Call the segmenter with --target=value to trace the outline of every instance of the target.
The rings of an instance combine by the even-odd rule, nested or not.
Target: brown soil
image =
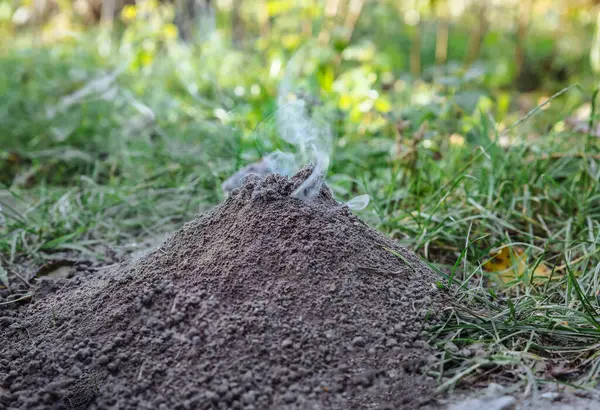
[[[42,281],[32,302],[18,306],[0,306],[0,408],[201,409],[283,409],[287,408],[320,409],[379,408],[412,409],[428,401],[433,383],[417,371],[432,353],[424,339],[424,331],[438,320],[445,296],[433,285],[438,278],[413,254],[364,224],[345,207],[334,200],[326,186],[310,204],[290,197],[311,170],[306,169],[290,179],[276,175],[248,178],[223,204],[182,227],[174,236],[146,255],[113,269]]]

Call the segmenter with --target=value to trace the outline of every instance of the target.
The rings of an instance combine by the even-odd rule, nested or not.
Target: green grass
[[[499,112],[499,90],[483,90],[478,105],[465,109],[464,93],[484,86],[461,81],[464,72],[457,72],[460,85],[455,88],[408,79],[397,89],[385,90],[379,81],[372,86],[390,102],[391,111],[370,108],[355,118],[352,109],[339,109],[339,99],[355,90],[319,92],[329,60],[325,57],[301,82],[334,117],[335,151],[329,181],[340,201],[367,192],[373,202],[360,216],[416,252],[440,272],[439,284],[457,297],[445,323],[432,329],[432,344],[440,348],[439,361],[429,372],[438,378],[441,390],[473,377],[538,384],[554,380],[588,389],[598,384],[600,327],[599,303],[600,281],[600,161],[594,155],[598,140],[556,127],[593,94],[575,86],[553,99],[548,110],[519,111],[513,102],[505,115]],[[240,167],[278,146],[273,116],[278,78],[270,76],[266,56],[254,51],[225,50],[220,42],[189,50],[176,47],[161,49],[150,66],[129,65],[128,55],[102,56],[89,37],[76,42],[47,49],[12,50],[0,57],[6,75],[0,76],[0,205],[0,254],[4,268],[27,277],[46,260],[64,255],[110,263],[170,231],[223,199],[219,184]],[[528,270],[506,286],[496,286],[493,275],[481,269],[491,250],[500,246],[517,246],[525,250]],[[529,276],[541,262],[553,270],[553,280],[533,286]],[[99,78],[107,79],[117,71],[116,77],[78,100],[71,98]],[[362,76],[350,62],[336,68],[335,77]],[[438,97],[420,106],[411,99],[419,93]],[[453,132],[465,136],[464,145],[450,143]],[[0,304],[28,295],[18,292]],[[571,372],[557,371],[560,362]],[[242,63],[248,71],[235,72]],[[411,123],[399,128],[401,118]],[[510,145],[500,144],[507,137]]]

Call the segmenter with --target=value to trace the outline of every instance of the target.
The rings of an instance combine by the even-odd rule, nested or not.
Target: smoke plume
[[[284,77],[280,84],[277,101],[278,105],[276,116],[277,129],[281,138],[295,148],[295,153],[284,153],[278,150],[267,157],[267,161],[274,171],[288,176],[299,170],[303,166],[309,163],[313,165],[313,172],[306,180],[292,195],[302,200],[309,200],[319,193],[330,164],[332,145],[332,133],[326,117],[322,110],[315,109],[309,114],[309,102],[303,95],[302,90],[298,89],[294,80],[301,77],[302,65],[306,60],[305,56],[307,48],[303,48],[297,52],[287,64]]]
[[[286,66],[285,73],[278,90],[277,105],[277,110],[275,114],[275,122],[279,137],[293,148],[292,152],[275,151],[263,158],[260,162],[246,166],[237,172],[222,185],[223,190],[227,192],[239,186],[245,175],[252,173],[260,175],[266,175],[270,173],[276,173],[290,177],[306,165],[310,164],[314,167],[311,175],[291,195],[307,202],[319,194],[330,166],[333,143],[333,134],[330,126],[331,120],[324,109],[318,106],[299,85],[299,80],[302,76],[302,67],[309,59],[307,55],[309,47],[302,47],[290,60]],[[369,204],[369,195],[360,195],[345,203],[352,210],[363,210]]]

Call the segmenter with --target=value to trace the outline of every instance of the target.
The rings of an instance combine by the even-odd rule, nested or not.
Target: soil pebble
[[[422,376],[418,370],[433,353],[423,339],[424,331],[440,320],[446,296],[434,284],[439,278],[416,256],[360,221],[347,207],[337,202],[326,185],[312,201],[302,201],[290,196],[312,171],[307,167],[290,179],[274,174],[264,177],[250,176],[218,207],[186,224],[167,241],[140,258],[93,274],[62,278],[35,295],[28,304],[0,306],[0,408],[41,409],[83,408],[98,409],[327,409],[380,408],[413,409],[430,400],[434,382]]]

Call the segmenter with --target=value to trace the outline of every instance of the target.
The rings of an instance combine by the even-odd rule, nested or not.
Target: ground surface
[[[214,210],[187,224],[163,244],[141,258],[113,268],[75,274],[71,279],[45,279],[31,300],[21,305],[2,306],[0,350],[4,359],[0,364],[0,405],[6,408],[139,408],[158,409],[217,408],[305,408],[320,409],[379,408],[410,409],[430,401],[434,380],[421,375],[421,369],[431,361],[433,352],[426,341],[425,331],[441,321],[446,294],[436,286],[437,277],[418,257],[370,228],[332,197],[327,187],[308,203],[290,196],[311,172],[307,168],[291,180],[277,175],[251,179]]]
[[[438,409],[457,410],[478,410],[482,409],[489,410],[592,410],[600,408],[600,399],[597,395],[580,391],[570,391],[566,389],[546,388],[541,392],[535,392],[536,398],[530,396],[524,398],[520,392],[516,392],[514,387],[504,387],[493,383],[486,389],[481,391],[459,392],[439,399]]]

